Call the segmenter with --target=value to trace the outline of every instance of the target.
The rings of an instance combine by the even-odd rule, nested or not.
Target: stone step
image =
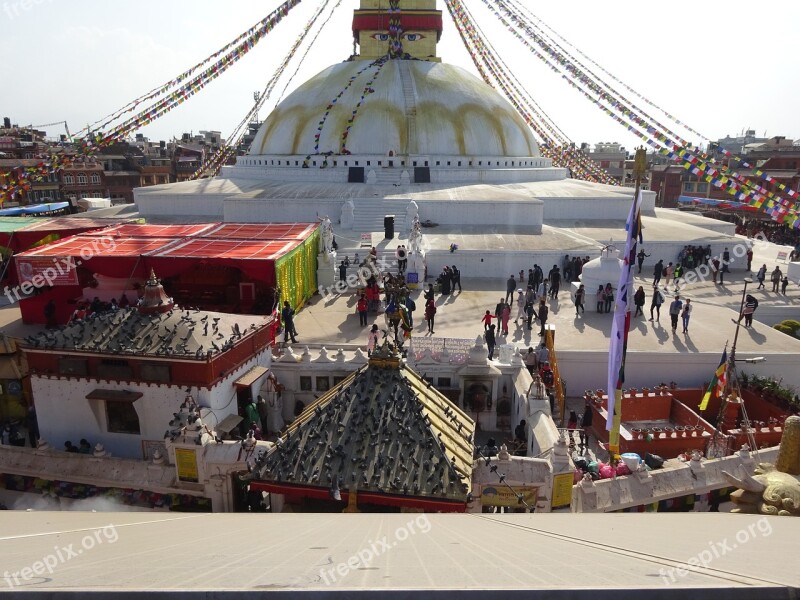
[[[353,230],[359,232],[365,232],[382,231],[384,227],[384,216],[389,215],[395,215],[394,229],[396,233],[406,232],[406,212],[409,201],[405,200],[375,200],[357,199],[354,203],[354,209]]]

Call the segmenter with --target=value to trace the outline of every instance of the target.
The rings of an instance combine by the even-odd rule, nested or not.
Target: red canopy
[[[67,239],[16,255],[17,270],[23,263],[27,280],[56,262],[72,257],[76,266],[84,266],[93,272],[110,277],[135,278],[146,278],[152,269],[162,278],[175,276],[196,265],[213,264],[237,268],[253,279],[275,286],[275,261],[301,245],[316,229],[319,223],[258,224],[216,223],[180,225],[141,225],[124,223],[85,235],[76,235]]]
[[[124,223],[101,230],[92,232],[90,235],[122,237],[151,238],[155,237],[164,238],[183,238],[198,235],[207,231],[218,225],[217,223],[193,224],[168,224],[164,225]]]
[[[160,277],[171,277],[187,270],[194,265],[213,264],[237,268],[253,279],[265,282],[269,285],[275,285],[274,262],[302,244],[302,240],[289,240],[263,241],[204,238],[190,238],[149,254],[146,258],[146,262]]]
[[[311,234],[319,223],[272,223],[260,224],[238,223],[223,223],[199,235],[203,237],[208,237],[232,239],[273,240],[293,239],[304,240]]]
[[[143,257],[147,254],[180,242],[166,238],[131,238],[121,239],[100,237],[88,235],[77,235],[64,240],[16,255],[15,260],[18,271],[25,264],[42,265],[41,259],[64,260],[72,256],[75,266],[85,265],[92,272],[111,277],[130,277],[145,278],[149,273]]]
[[[117,222],[106,219],[99,219],[84,217],[67,218],[61,217],[43,219],[11,233],[5,233],[0,239],[1,243],[16,252],[26,250],[41,240],[51,235],[56,234],[62,239],[78,234],[94,230],[103,229]]]

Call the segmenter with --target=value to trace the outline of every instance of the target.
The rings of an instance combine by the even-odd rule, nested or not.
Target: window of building
[[[300,391],[312,391],[312,378],[309,376],[300,376]]]
[[[422,378],[428,383],[433,384],[434,382],[433,377],[429,376],[426,376]]]
[[[700,182],[696,184],[696,191],[704,193],[707,192],[708,188],[708,183],[706,182]]]
[[[100,176],[97,174],[92,174],[90,180],[91,178],[91,183],[95,185],[99,185],[101,183]]]
[[[333,379],[333,385],[335,386],[342,382],[347,377],[343,376],[334,376]]]
[[[317,376],[316,379],[316,391],[328,391],[330,388],[330,378],[327,376]]]
[[[106,407],[107,427],[108,432],[134,434],[140,434],[140,427],[138,415],[134,407],[133,402],[125,401],[105,400]]]
[[[74,179],[73,175],[64,175],[64,184],[69,185],[75,184],[74,183]]]
[[[77,183],[80,185],[86,185],[88,181],[87,176],[82,173],[77,175]]]
[[[683,191],[688,192],[693,192],[694,190],[694,183],[692,182],[684,182],[683,185]]]
[[[441,387],[446,388],[450,388],[451,386],[451,378],[447,377],[439,377],[438,380],[438,386]]]
[[[141,369],[141,379],[147,381],[151,381],[167,383],[171,382],[170,373],[170,369],[168,365],[150,364],[142,364]]]
[[[97,368],[97,377],[101,379],[116,380],[129,380],[133,378],[133,373],[132,369],[126,360],[114,359],[102,359]]]
[[[64,375],[83,376],[87,375],[87,362],[85,359],[69,358],[59,358],[59,374]]]

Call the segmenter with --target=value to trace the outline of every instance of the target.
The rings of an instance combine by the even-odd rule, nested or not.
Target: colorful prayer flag
[[[705,393],[699,406],[700,411],[706,410],[707,406],[713,392],[718,397],[722,396],[726,384],[727,354],[726,348],[723,352],[719,365]]]

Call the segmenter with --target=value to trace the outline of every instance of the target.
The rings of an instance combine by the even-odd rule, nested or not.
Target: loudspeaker
[[[394,225],[395,215],[387,215],[384,217],[384,221],[385,239],[393,239],[394,235]]]

